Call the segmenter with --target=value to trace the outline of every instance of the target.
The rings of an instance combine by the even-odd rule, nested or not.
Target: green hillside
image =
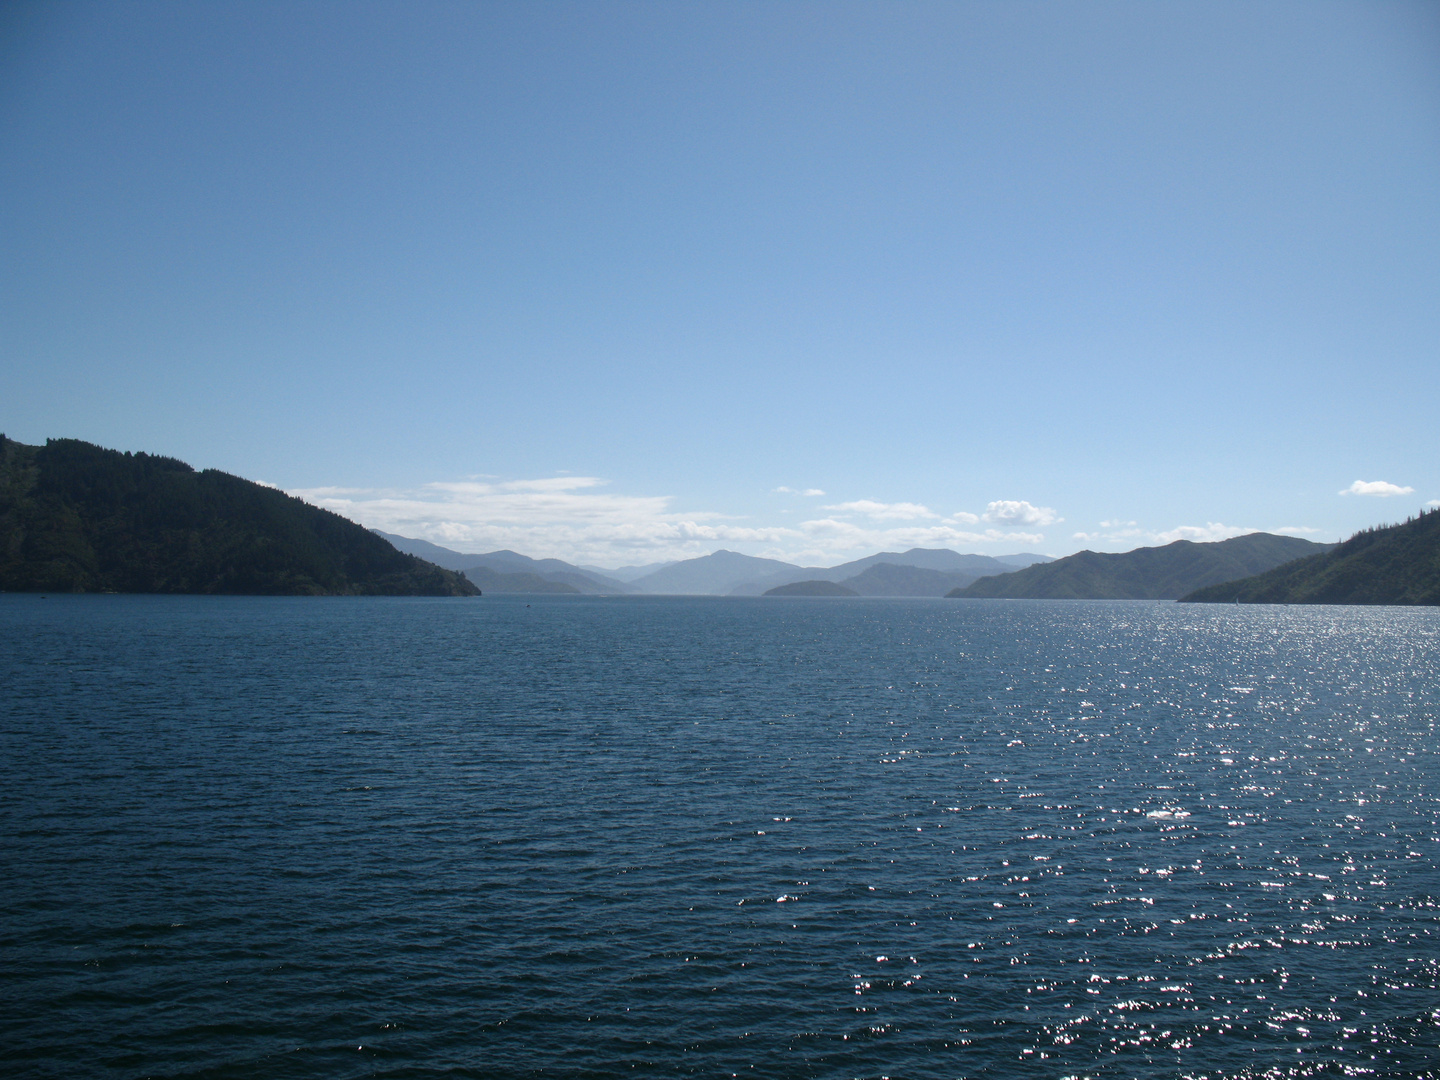
[[[1202,589],[1183,597],[1188,602],[1434,605],[1440,604],[1440,510],[1434,510],[1397,525],[1367,530],[1322,554],[1276,568],[1259,575]]]
[[[476,595],[476,588],[459,575],[398,551],[386,541],[355,523],[275,490],[216,470],[198,472],[179,460],[142,453],[122,453],[71,439],[48,440],[42,448],[0,437],[0,591],[320,595]]]
[[[952,597],[979,597],[1061,599],[1176,599],[1204,586],[1250,576],[1294,560],[1327,550],[1326,546],[1295,538],[1263,533],[1254,533],[1220,542],[1202,543],[1180,540],[1161,547],[1140,548],[1126,553],[1099,553],[1087,550],[1049,563],[1033,565],[1012,573],[982,578],[967,587],[947,594]]]
[[[823,580],[808,580],[786,584],[766,591],[763,596],[832,597],[836,596],[853,597],[860,595],[855,591],[840,584]]]

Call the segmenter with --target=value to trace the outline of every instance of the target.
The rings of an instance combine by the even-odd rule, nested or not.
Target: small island
[[[824,580],[805,580],[775,587],[764,592],[762,596],[846,597],[854,597],[861,594],[840,584]]]

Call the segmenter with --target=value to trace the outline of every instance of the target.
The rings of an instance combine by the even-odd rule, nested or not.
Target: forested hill
[[[1440,510],[1433,510],[1394,526],[1371,529],[1360,533],[1323,554],[1276,568],[1260,575],[1199,590],[1184,597],[1185,601],[1205,602],[1422,605],[1440,605]]]
[[[1283,563],[1327,550],[1327,546],[1292,537],[1263,533],[1254,533],[1219,542],[1202,543],[1180,540],[1161,547],[1140,548],[1126,553],[1101,553],[1087,551],[1006,574],[982,578],[965,588],[952,591],[948,596],[1061,599],[1176,599],[1204,586],[1261,573]]]
[[[391,544],[355,523],[279,491],[214,470],[198,472],[179,460],[142,453],[122,453],[71,439],[50,440],[41,448],[0,437],[0,591],[325,595],[476,595],[477,589],[462,576],[396,550]]]

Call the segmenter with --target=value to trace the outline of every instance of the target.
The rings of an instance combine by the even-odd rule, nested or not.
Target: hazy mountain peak
[[[708,555],[678,562],[633,581],[633,585],[649,593],[719,595],[728,593],[740,584],[784,571],[797,571],[800,567],[779,560],[760,558],[722,549]]]

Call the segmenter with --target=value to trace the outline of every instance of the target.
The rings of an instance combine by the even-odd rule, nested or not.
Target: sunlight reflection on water
[[[6,953],[4,1044],[17,1074],[314,1076],[712,1074],[1162,1077],[1424,1075],[1435,1068],[1440,1019],[1435,933],[1437,612],[1101,603],[673,599],[383,600],[6,596],[0,851],[14,883],[0,900]]]

